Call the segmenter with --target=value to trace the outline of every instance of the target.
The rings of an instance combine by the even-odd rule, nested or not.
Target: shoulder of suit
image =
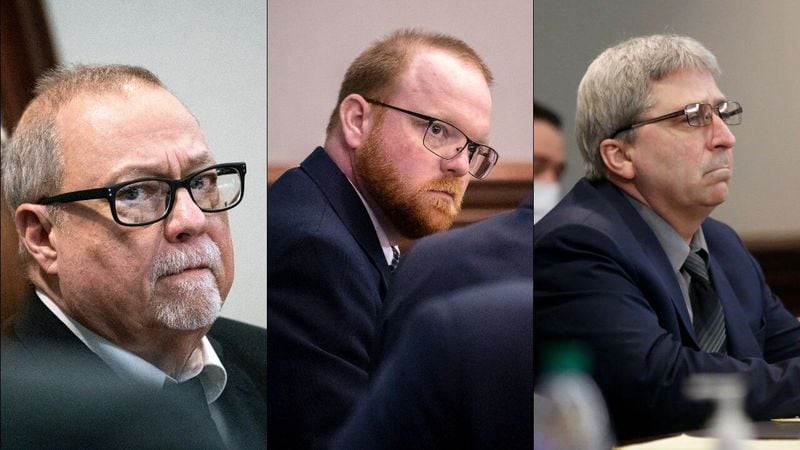
[[[248,337],[266,337],[266,330],[265,328],[228,318],[220,317],[215,322],[210,330],[209,329],[208,335],[217,339]]]

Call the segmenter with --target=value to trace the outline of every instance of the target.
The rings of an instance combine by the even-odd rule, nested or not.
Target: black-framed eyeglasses
[[[743,110],[739,102],[733,101],[723,101],[715,106],[705,103],[693,103],[686,106],[680,110],[620,128],[611,135],[612,138],[622,132],[640,127],[644,125],[653,123],[684,115],[687,122],[690,126],[697,127],[702,127],[710,125],[713,120],[713,114],[719,116],[724,123],[728,125],[737,125],[741,124]]]
[[[221,212],[237,206],[243,199],[246,165],[242,162],[214,165],[196,172],[180,180],[151,177],[137,179],[105,187],[64,193],[40,199],[37,203],[43,205],[105,198],[108,201],[114,221],[123,226],[144,226],[160,221],[170,213],[174,205],[177,188],[186,188],[193,202],[204,212],[209,213]]]
[[[423,120],[427,122],[426,130],[423,136],[423,143],[424,147],[442,159],[449,160],[456,157],[467,147],[469,154],[469,174],[478,179],[483,179],[488,175],[499,159],[499,155],[493,148],[476,142],[455,126],[445,121],[426,115],[381,102],[370,98],[364,98],[367,102],[395,110]]]

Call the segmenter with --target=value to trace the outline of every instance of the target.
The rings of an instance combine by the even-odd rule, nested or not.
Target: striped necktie
[[[389,267],[391,272],[393,272],[396,268],[399,263],[400,254],[397,246],[391,246],[393,254],[393,257]]]
[[[692,307],[695,332],[701,350],[712,353],[717,352],[726,353],[726,335],[723,311],[721,304],[710,282],[705,259],[705,251],[700,249],[697,253],[691,251],[682,268],[691,276],[689,294]]]

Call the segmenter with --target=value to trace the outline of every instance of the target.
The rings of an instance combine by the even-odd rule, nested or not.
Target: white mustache
[[[176,274],[188,269],[203,267],[208,267],[216,277],[218,276],[221,266],[221,254],[217,245],[209,239],[202,241],[193,248],[185,249],[172,249],[163,254],[158,255],[151,272],[151,279],[154,281],[164,276]]]

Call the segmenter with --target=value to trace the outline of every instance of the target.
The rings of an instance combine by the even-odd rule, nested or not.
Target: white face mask
[[[558,183],[547,183],[534,181],[533,198],[534,225],[537,222],[555,206],[559,201],[561,197],[560,186]]]

